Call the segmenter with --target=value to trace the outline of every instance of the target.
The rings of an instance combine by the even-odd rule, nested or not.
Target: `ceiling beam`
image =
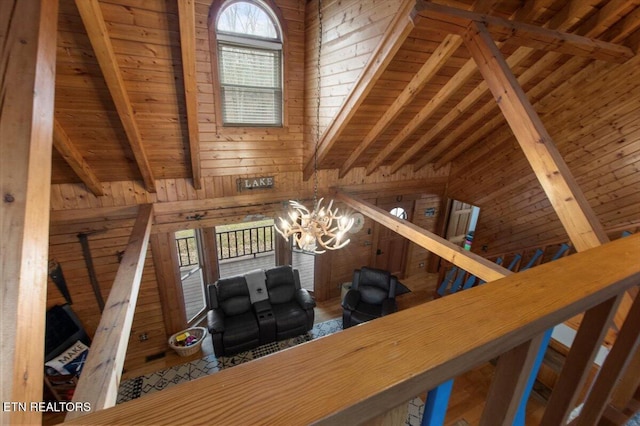
[[[142,277],[153,218],[153,204],[145,204],[139,206],[139,212],[131,233],[128,244],[112,285],[105,307],[92,342],[91,348],[73,397],[73,403],[90,403],[92,412],[115,406],[134,314]],[[66,421],[86,414],[81,411],[69,411]]]
[[[414,164],[414,171],[419,170],[442,154],[436,166],[441,167],[465,150],[496,125],[495,121],[502,121],[503,117],[499,116],[490,123],[486,123],[486,118],[497,107],[492,101],[477,109],[474,114],[441,141]],[[544,26],[562,31],[569,30],[575,23],[575,16],[586,16],[594,7],[587,2],[575,0],[566,4],[564,9],[555,16],[563,16],[565,20],[554,19]],[[464,112],[473,103],[486,93],[487,87],[485,86],[483,91],[475,94],[471,93],[438,123],[433,128],[443,130],[459,116],[456,111]],[[542,68],[557,61],[562,55],[556,52],[549,52],[532,67],[518,78],[521,85],[525,84],[539,73],[538,69]],[[606,7],[599,12],[600,20],[609,22],[620,10]],[[515,55],[533,51],[527,47],[521,47],[507,60],[512,69],[517,66],[512,60]],[[595,28],[585,32],[580,26],[578,32],[583,33],[588,37],[597,37],[601,35]],[[426,135],[418,141],[425,147],[439,132],[430,136]],[[461,142],[457,139],[473,127],[477,129],[468,138]],[[405,157],[398,161],[392,166],[392,170],[401,167],[410,159]],[[584,60],[580,58],[572,58],[564,68]],[[471,96],[476,96],[472,99],[467,99]],[[516,19],[523,17],[517,15]],[[612,40],[616,42],[620,40]]]
[[[105,195],[100,180],[96,177],[94,173],[79,151],[70,139],[64,129],[57,120],[54,120],[53,137],[53,145],[67,163],[92,193],[97,196]]]
[[[190,157],[193,183],[195,189],[202,189],[201,176],[200,149],[199,136],[197,91],[196,68],[196,52],[195,9],[194,0],[178,0],[178,8],[180,32],[180,43],[181,49],[187,119]]]
[[[499,279],[512,273],[511,271],[461,247],[429,231],[425,230],[410,222],[399,219],[388,212],[374,205],[337,189],[335,193],[335,199],[362,213],[375,221],[423,248],[435,254],[487,282]]]
[[[370,92],[392,59],[414,27],[413,18],[413,12],[416,0],[404,0],[402,4],[370,58],[355,84],[349,93],[340,110],[323,133],[316,149],[315,155],[311,156],[304,168],[303,175],[304,180],[308,180],[313,174],[316,162],[313,157],[317,156],[317,164],[321,164],[331,150],[359,107]],[[317,93],[318,98],[321,93]]]
[[[586,37],[509,20],[484,14],[480,14],[427,2],[421,0],[417,7],[419,17],[425,20],[430,27],[436,28],[455,34],[464,34],[471,22],[482,23],[495,41],[507,41],[511,43],[536,49],[553,51],[566,54],[613,62],[622,63],[634,56],[633,51],[627,47]]]
[[[371,174],[412,134],[439,108],[476,73],[477,69],[474,59],[469,59],[458,71],[440,90],[384,148],[366,168],[367,176]],[[486,83],[481,83],[454,108],[402,155],[391,167],[391,173],[395,173],[436,136],[445,129],[467,109],[474,105],[477,100],[487,92]],[[547,0],[539,0],[534,2],[528,2],[523,9],[517,11],[511,18],[518,19],[534,19],[545,8]],[[527,57],[531,49],[527,49],[526,54],[522,52],[512,55],[508,60],[515,66]],[[478,12],[487,12],[486,6],[476,4],[473,9]],[[418,26],[420,16],[416,16],[415,20]]]
[[[453,34],[449,34],[430,56],[409,83],[398,96],[393,103],[376,123],[356,149],[352,153],[345,162],[339,172],[339,177],[344,177],[353,166],[356,161],[376,140],[387,128],[391,123],[404,109],[436,74],[460,46],[463,42],[461,37]]]
[[[98,0],[76,0],[76,5],[79,11],[92,46],[126,134],[147,191],[156,193],[155,182],[149,161],[143,146],[139,130],[135,119],[133,110],[118,64]]]
[[[541,121],[485,26],[477,22],[472,22],[464,38],[467,47],[489,87],[529,162],[576,249],[580,251],[595,247],[609,240],[597,218]]]
[[[0,178],[3,200],[0,209],[0,263],[0,315],[2,323],[0,353],[0,394],[3,402],[11,401],[25,403],[42,400],[44,363],[45,313],[47,306],[47,276],[51,179],[52,134],[54,115],[58,2],[54,0],[27,1],[21,0],[2,0],[0,4],[0,98]],[[38,410],[3,409],[0,413],[0,424],[41,424],[43,414]]]

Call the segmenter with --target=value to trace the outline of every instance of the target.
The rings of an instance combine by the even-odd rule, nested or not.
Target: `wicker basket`
[[[192,355],[200,351],[203,341],[206,336],[207,330],[203,327],[193,327],[176,333],[170,337],[168,342],[170,347],[176,351],[179,355],[184,357]],[[180,346],[176,344],[176,337],[185,332],[189,332],[189,333],[197,338],[197,342],[189,346]]]

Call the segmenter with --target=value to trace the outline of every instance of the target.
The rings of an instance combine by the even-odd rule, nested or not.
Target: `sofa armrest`
[[[315,301],[308,291],[305,289],[298,289],[295,293],[295,298],[302,308],[306,310],[314,308],[316,305]]]
[[[397,305],[395,299],[388,298],[383,301],[382,306],[382,311],[381,309],[382,316],[390,314],[395,312],[398,310]]]
[[[207,319],[208,329],[211,334],[220,333],[224,332],[225,329],[224,324],[224,314],[221,310],[213,309],[208,311],[207,315]]]
[[[347,290],[347,292],[342,303],[342,307],[346,309],[351,311],[355,310],[360,300],[360,291],[353,289]]]

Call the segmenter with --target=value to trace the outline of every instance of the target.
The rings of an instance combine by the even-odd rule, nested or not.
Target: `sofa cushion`
[[[291,301],[294,296],[296,288],[295,280],[291,266],[280,266],[266,271],[267,287],[269,295],[269,299],[272,304],[279,304]]]
[[[227,316],[235,316],[246,312],[251,311],[251,303],[248,288],[244,277],[240,276],[219,280],[217,285],[218,301],[220,307]]]
[[[259,329],[257,321],[253,312],[250,311],[234,316],[232,320],[226,322],[223,336],[223,340],[225,347],[232,347],[240,345],[248,341],[258,341]]]

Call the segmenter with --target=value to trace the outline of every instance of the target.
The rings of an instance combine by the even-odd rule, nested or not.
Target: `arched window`
[[[282,56],[283,40],[281,28],[273,12],[264,2],[256,0],[246,0],[240,1],[230,0],[222,5],[215,21],[215,31],[217,43],[218,76],[220,86],[222,121],[225,126],[283,126],[283,100],[282,91],[283,72]]]

